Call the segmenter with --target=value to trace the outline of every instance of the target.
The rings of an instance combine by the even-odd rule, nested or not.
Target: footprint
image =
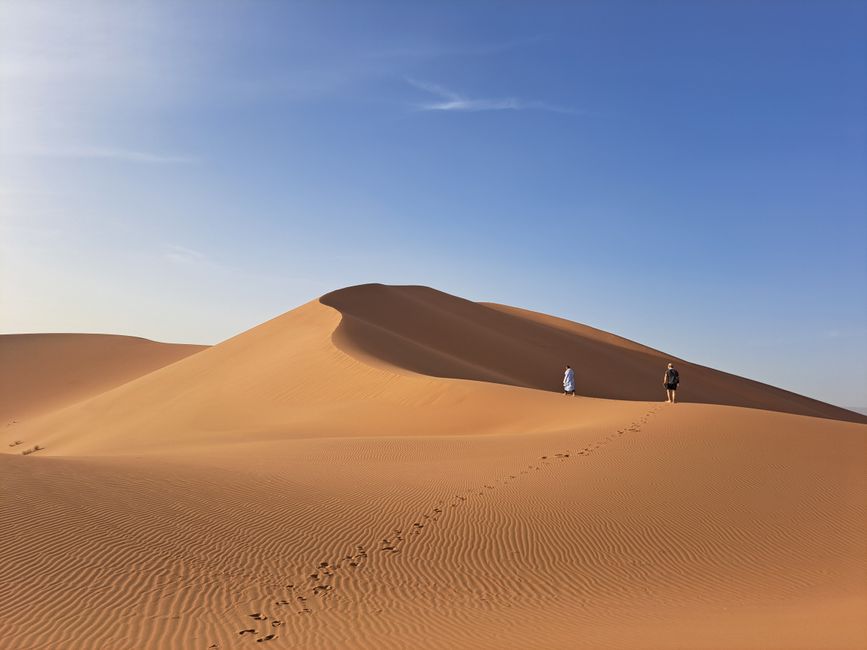
[[[283,624],[281,620],[273,620],[271,624],[273,628],[274,627],[278,627]]]
[[[257,643],[259,643],[272,640],[276,638],[277,638],[275,634],[270,634],[257,640]]]
[[[255,634],[256,630],[251,628],[249,629],[245,629],[238,632],[238,634],[242,636],[249,633],[251,634]]]
[[[268,617],[262,614],[263,613],[258,613],[253,613],[249,615],[249,616],[255,620],[264,621],[262,620],[267,620]]]

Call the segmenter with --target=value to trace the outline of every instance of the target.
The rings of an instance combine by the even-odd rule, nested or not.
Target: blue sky
[[[132,334],[167,341],[216,342],[335,288],[368,281],[428,285],[472,299],[506,303],[575,319],[693,360],[843,405],[867,405],[867,4],[818,0],[811,2],[128,2],[4,2],[0,13],[0,332],[93,331]]]

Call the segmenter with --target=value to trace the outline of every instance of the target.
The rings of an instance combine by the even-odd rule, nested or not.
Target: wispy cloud
[[[208,257],[205,254],[190,248],[174,244],[164,244],[162,252],[163,258],[177,264],[191,265],[206,262]]]
[[[132,163],[155,164],[185,164],[198,162],[197,158],[189,156],[170,154],[163,154],[137,150],[97,147],[81,147],[77,148],[49,149],[43,148],[24,149],[7,153],[15,155],[50,158],[90,159],[101,159]]]
[[[497,98],[472,98],[458,93],[439,85],[410,78],[406,78],[407,82],[414,87],[440,99],[417,105],[420,110],[431,111],[458,111],[469,112],[510,110],[514,111],[529,110],[535,110],[571,114],[576,114],[575,110],[570,108],[535,100],[523,100],[515,97]]]

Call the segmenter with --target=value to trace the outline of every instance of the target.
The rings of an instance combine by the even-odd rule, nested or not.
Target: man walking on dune
[[[574,396],[576,395],[575,391],[574,370],[568,365],[566,365],[566,368],[563,381],[564,395],[568,395],[570,394]]]
[[[676,392],[679,382],[679,372],[674,368],[672,363],[669,363],[664,375],[663,381],[667,396],[666,402],[671,403],[675,403],[676,399]]]

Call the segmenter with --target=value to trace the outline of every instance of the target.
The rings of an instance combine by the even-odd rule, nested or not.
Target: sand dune
[[[93,396],[202,350],[206,346],[167,344],[134,337],[90,334],[23,334],[19,335],[0,335],[0,421],[4,424],[13,419],[26,419]]]
[[[546,390],[560,390],[560,369],[568,362],[576,368],[576,388],[581,395],[615,399],[658,400],[662,375],[667,362],[675,360],[684,379],[681,394],[684,401],[741,406],[867,423],[861,415],[771,386],[691,363],[608,333],[562,319],[502,305],[470,302],[426,287],[399,287],[368,285],[336,291],[323,297],[322,302],[339,310],[344,317],[334,339],[340,347],[422,374],[495,382]]]
[[[579,356],[578,393],[617,399],[659,399],[662,370],[669,357],[639,345],[583,326],[527,312],[516,315],[424,288],[365,285],[329,294],[191,357],[33,422],[30,430],[40,432],[37,442],[52,454],[115,453],[218,441],[233,441],[316,434],[343,435],[437,435],[461,433],[523,433],[568,428],[574,423],[574,408],[537,390],[510,391],[504,403],[502,384],[559,390],[563,358]],[[861,415],[756,382],[682,362],[682,400],[724,403],[867,422]],[[476,381],[443,381],[449,376]]]
[[[14,426],[6,434],[46,448],[32,455],[0,454],[0,637],[13,648],[429,648],[861,648],[867,645],[863,616],[867,603],[867,471],[867,428],[863,424],[771,411],[828,408],[828,417],[842,417],[832,407],[715,371],[690,367],[683,374],[700,382],[693,399],[719,382],[729,400],[749,399],[748,407],[568,396],[550,393],[540,357],[549,354],[557,383],[562,349],[622,371],[608,397],[627,397],[652,363],[658,383],[660,353],[589,328],[509,308],[476,305],[424,289],[373,287],[335,292],[209,349],[95,396]]]

